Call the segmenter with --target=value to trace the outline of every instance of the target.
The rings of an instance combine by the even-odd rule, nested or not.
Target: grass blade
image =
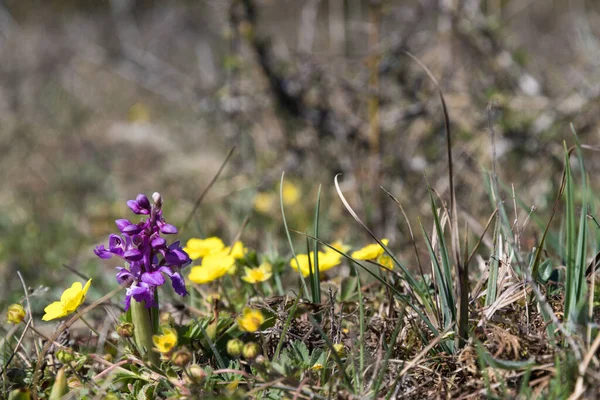
[[[296,262],[296,264],[299,268],[300,263],[299,265],[289,231],[285,214],[283,202],[283,185],[285,172],[282,172],[280,183],[280,206],[284,227],[290,248],[292,252],[293,258]],[[299,278],[301,282],[302,287],[304,291],[306,298],[309,298],[309,292],[304,279],[299,269]]]
[[[313,303],[321,304],[320,280],[320,276],[318,254],[318,243],[315,239],[314,244],[314,270],[311,277],[311,288],[313,296],[312,299]],[[319,185],[315,214],[314,231],[315,238],[318,238],[319,217],[320,205],[321,189],[321,185]]]

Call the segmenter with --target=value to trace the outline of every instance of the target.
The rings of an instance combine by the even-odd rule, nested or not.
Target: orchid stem
[[[151,316],[151,310],[145,307],[145,301],[139,302],[132,298],[131,303],[131,312],[132,322],[134,325],[134,337],[141,356],[153,366],[159,366],[159,361],[158,354],[152,350],[153,348],[153,342],[152,338],[154,333],[153,324]]]

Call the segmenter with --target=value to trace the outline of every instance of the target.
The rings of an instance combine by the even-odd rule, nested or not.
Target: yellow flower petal
[[[385,250],[377,243],[371,244],[364,247],[363,248],[352,253],[351,257],[360,260],[368,260],[375,259],[384,253]],[[388,246],[389,240],[387,239],[382,239],[381,241],[384,245]]]
[[[342,241],[338,240],[331,244],[332,247],[344,253],[346,253],[349,249],[350,251],[351,246],[344,244]],[[325,251],[328,252],[336,252],[328,247],[327,247]]]
[[[254,200],[254,209],[263,214],[268,214],[272,211],[275,204],[275,195],[268,193],[257,193]]]
[[[41,320],[48,321],[68,315],[68,314],[65,310],[60,301],[59,302],[55,302],[50,304],[44,309],[45,313]]]
[[[47,321],[65,316],[75,311],[84,301],[92,280],[91,279],[86,282],[84,288],[80,282],[74,282],[71,287],[65,290],[61,296],[60,301],[51,304],[45,308],[45,314],[42,319]]]
[[[230,255],[214,254],[216,255],[208,255],[202,259],[202,265],[192,267],[188,278],[194,283],[203,284],[211,282],[224,276],[235,262],[235,259]]]
[[[314,364],[311,368],[312,371],[319,371],[323,369],[324,367],[322,363],[318,363]]]
[[[260,311],[254,309],[248,308],[244,308],[242,316],[238,317],[236,321],[240,329],[241,330],[247,332],[254,332],[258,330],[264,321],[264,317]]]
[[[245,274],[241,279],[252,284],[263,282],[271,278],[272,274],[272,266],[268,263],[262,263],[259,267],[255,268],[251,268],[245,267]]]
[[[283,185],[282,195],[283,203],[288,206],[294,205],[300,198],[300,191],[297,186],[289,182],[285,181]]]
[[[224,249],[225,245],[221,239],[217,237],[211,237],[204,239],[192,238],[187,241],[186,245],[183,249],[189,256],[193,261],[201,257],[204,257],[210,254],[216,253]]]
[[[310,252],[309,256],[305,254],[298,254],[295,259],[290,260],[290,265],[293,269],[302,273],[303,277],[308,277],[310,274],[310,269],[314,261],[314,252]],[[336,252],[332,251],[328,252],[318,252],[319,271],[322,272],[326,271],[340,264],[342,256]]]
[[[177,342],[177,332],[173,328],[167,327],[163,327],[162,330],[163,334],[159,335],[153,335],[153,342],[156,347],[156,350],[161,353],[168,353],[176,346]]]
[[[236,260],[244,258],[247,251],[247,247],[246,249],[241,241],[236,241],[232,247],[226,247],[225,249],[229,255],[230,255],[236,259]]]
[[[299,254],[294,258],[292,258],[290,262],[290,266],[295,270],[300,272],[304,278],[310,275],[309,268],[309,256],[305,254]],[[314,257],[314,252],[310,252],[311,257]]]
[[[387,255],[383,254],[377,258],[377,262],[381,265],[387,269],[392,270],[394,267],[394,263],[391,257]]]

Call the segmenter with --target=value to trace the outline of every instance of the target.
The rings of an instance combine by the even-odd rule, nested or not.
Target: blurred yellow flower
[[[272,211],[276,204],[276,199],[274,195],[270,193],[261,192],[256,194],[254,201],[254,209],[259,212],[263,214],[268,214]]]
[[[244,308],[241,316],[237,318],[236,322],[241,330],[247,332],[254,332],[258,330],[264,321],[264,317],[260,311],[254,309],[248,308]]]
[[[314,260],[314,252],[310,252],[310,255],[302,254],[298,254],[295,259],[293,257],[289,265],[295,270],[301,272],[303,277],[308,277],[310,274],[310,269]],[[334,251],[328,251],[326,252],[318,252],[319,271],[322,272],[326,271],[340,264],[341,262],[341,255]]]
[[[160,335],[154,335],[152,339],[154,344],[157,348],[155,350],[161,353],[168,353],[176,346],[177,342],[177,333],[174,328],[167,327],[163,327],[162,330],[163,333]]]
[[[344,253],[346,253],[349,249],[350,251],[351,246],[344,244],[342,241],[338,240],[331,244],[332,247]],[[328,248],[327,247],[326,251],[333,251],[332,249]]]
[[[311,368],[312,371],[319,371],[323,369],[324,367],[322,363],[315,363]]]
[[[236,391],[241,381],[240,379],[236,379],[227,384],[225,387],[227,391],[231,392]]]
[[[391,257],[385,254],[381,254],[377,259],[377,262],[381,265],[387,269],[392,270],[394,267],[394,263]]]
[[[222,251],[226,254],[230,255],[236,260],[244,258],[247,251],[247,247],[246,249],[241,241],[236,241],[233,246],[228,246]]]
[[[338,356],[342,358],[345,354],[345,347],[343,344],[339,343],[335,344],[333,344],[333,348]]]
[[[249,283],[254,284],[259,282],[263,282],[271,278],[272,274],[272,267],[270,263],[264,262],[259,267],[255,268],[251,268],[245,267],[245,275],[241,279]]]
[[[54,302],[49,305],[44,309],[45,313],[41,320],[47,321],[63,317],[72,313],[82,304],[85,299],[86,294],[91,284],[92,279],[89,279],[84,287],[80,282],[74,282],[71,287],[65,290],[61,296],[60,301]]]
[[[133,123],[145,123],[149,122],[150,118],[150,111],[148,107],[143,103],[136,103],[129,109],[128,116],[129,121]]]
[[[201,257],[204,257],[210,254],[218,252],[224,249],[225,245],[221,239],[217,237],[211,237],[204,239],[192,238],[187,241],[186,245],[183,249],[189,256],[193,261]]]
[[[299,201],[300,197],[300,191],[297,186],[289,182],[285,181],[283,184],[282,197],[284,205],[289,206],[293,205]]]
[[[225,255],[222,253],[216,253],[218,254],[213,254],[203,257],[201,265],[192,267],[188,278],[193,282],[199,284],[205,284],[211,282],[224,276],[235,263],[235,259],[230,255]]]
[[[26,315],[26,313],[22,305],[20,304],[12,304],[8,307],[7,314],[7,322],[14,324],[18,324],[22,322]]]
[[[384,253],[385,249],[377,243],[371,244],[364,247],[363,248],[352,253],[351,257],[360,260],[368,260],[375,259]],[[387,239],[382,239],[381,241],[386,247],[390,241]]]

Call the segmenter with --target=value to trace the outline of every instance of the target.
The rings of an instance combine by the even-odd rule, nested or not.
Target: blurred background
[[[573,123],[583,144],[597,144],[600,113],[600,3],[589,0],[284,0],[114,1],[3,0],[0,9],[0,290],[12,301],[23,295],[16,271],[21,271],[28,286],[55,285],[58,293],[77,278],[72,269],[94,278],[98,294],[115,285],[112,266],[96,258],[91,250],[115,230],[115,218],[134,218],[124,203],[140,193],[160,192],[165,200],[165,216],[170,223],[181,226],[234,145],[232,157],[180,238],[215,235],[231,242],[245,224],[241,239],[254,249],[289,254],[279,207],[279,181],[284,170],[287,185],[286,213],[291,229],[312,230],[318,188],[322,185],[320,234],[324,240],[362,245],[371,241],[344,209],[334,189],[334,176],[340,173],[340,187],[358,213],[377,234],[391,238],[392,248],[411,257],[408,231],[396,204],[378,187],[383,186],[399,199],[414,225],[420,215],[428,228],[430,219],[426,180],[448,201],[448,173],[443,112],[434,86],[421,67],[404,53],[409,51],[431,69],[444,91],[451,119],[457,192],[462,223],[475,238],[494,209],[484,186],[495,153],[497,174],[506,189],[504,200],[512,204],[513,189],[521,201],[519,218],[524,219],[533,205],[535,218],[543,223],[559,186],[563,160],[563,141],[575,143],[569,124]],[[592,178],[600,166],[600,160],[592,154],[585,161]],[[529,224],[532,244],[540,226]],[[305,238],[293,236],[300,247]]]

